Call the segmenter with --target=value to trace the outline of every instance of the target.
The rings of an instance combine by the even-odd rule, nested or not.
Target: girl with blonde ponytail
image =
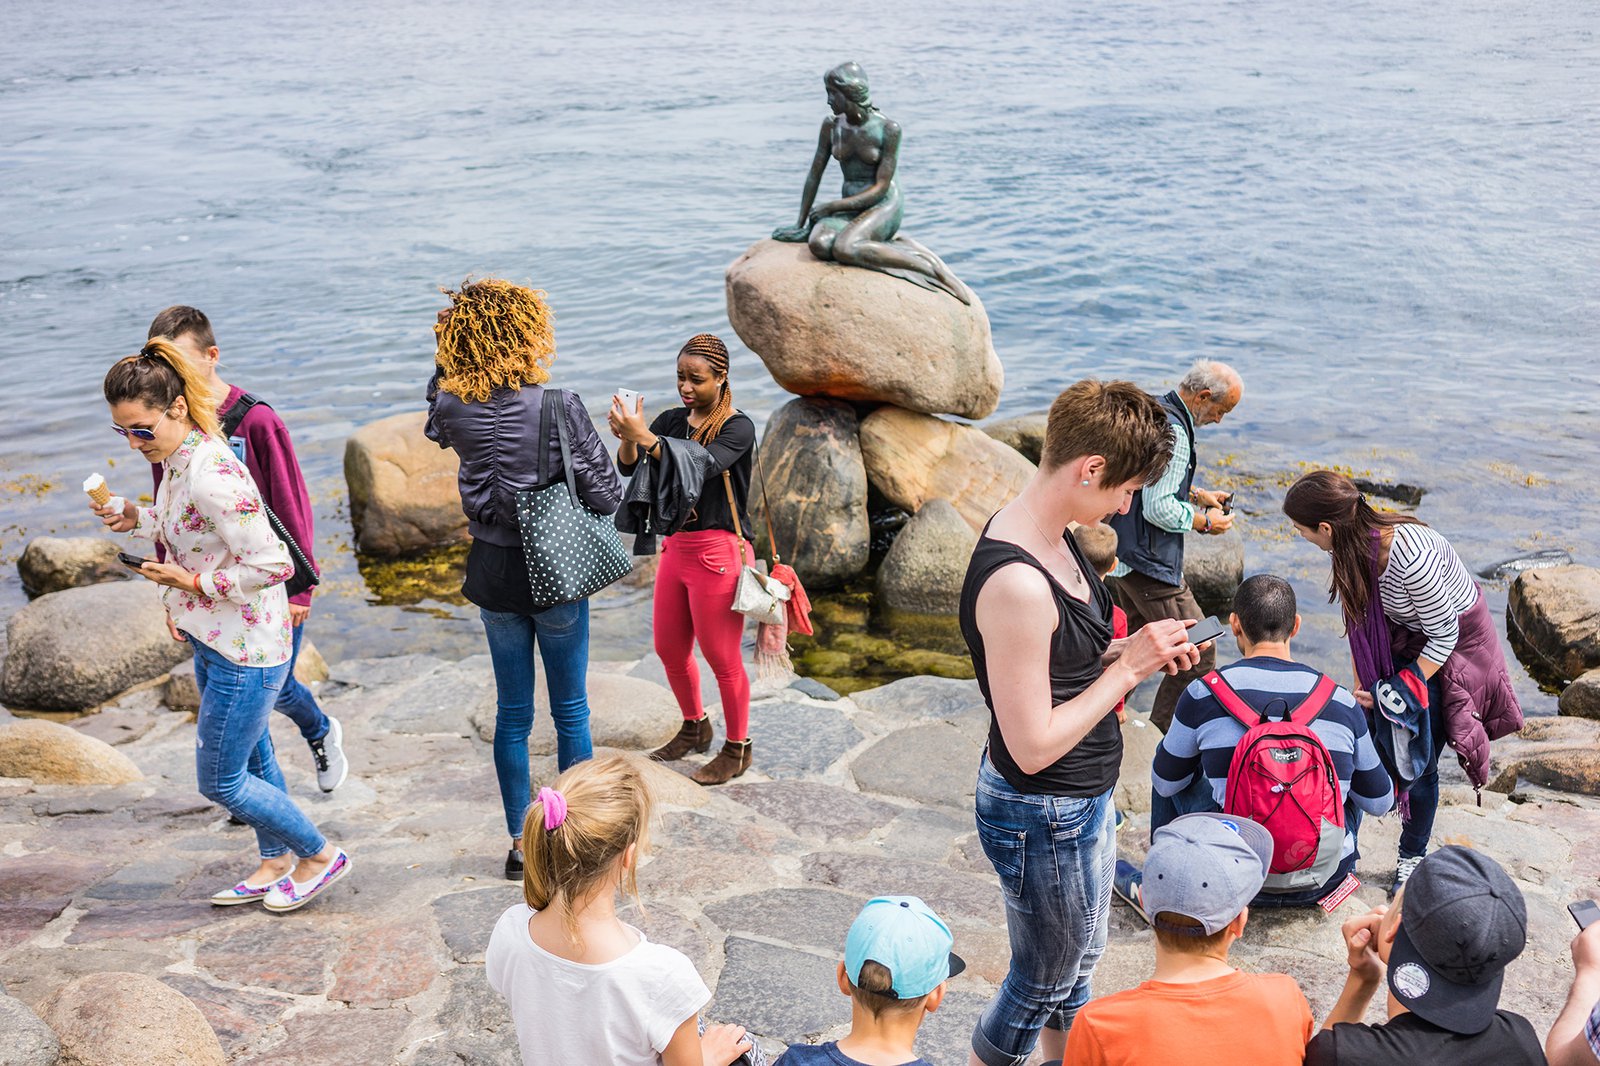
[[[192,644],[200,704],[197,723],[196,766],[199,791],[256,831],[260,860],[252,874],[210,896],[213,905],[228,906],[260,902],[268,911],[296,910],[345,875],[351,866],[345,852],[330,844],[288,796],[268,732],[270,714],[288,675],[292,641],[284,582],[295,572],[289,551],[270,526],[256,484],[219,434],[214,397],[203,377],[167,338],[157,337],[111,367],[102,383],[114,430],[148,461],[162,465],[154,506],[93,507],[108,529],[147,536],[165,550],[165,562],[145,561],[136,572],[159,586],[172,638]]]
[[[624,1066],[727,1066],[741,1059],[764,1064],[760,1052],[737,1025],[715,1025],[701,1032],[698,1016],[711,994],[689,960],[677,950],[653,943],[616,915],[617,896],[624,890],[637,901],[636,870],[647,840],[653,802],[639,767],[620,754],[579,763],[560,775],[553,786],[541,788],[527,815],[523,837],[525,902],[505,910],[495,927],[485,954],[487,980],[509,1003],[525,1066],[568,1066],[575,1063],[604,1063]]]
[[[646,427],[642,396],[630,412],[615,398],[607,420],[619,440],[618,468],[629,476],[645,456],[660,460],[663,437],[686,441],[710,454],[702,490],[690,520],[664,540],[654,594],[653,618],[654,642],[684,719],[679,734],[650,756],[659,761],[674,761],[709,749],[714,735],[702,703],[699,670],[693,653],[697,642],[716,676],[724,714],[725,743],[720,753],[690,776],[701,785],[720,785],[744,773],[752,763],[749,730],[750,687],[742,656],[743,616],[732,609],[735,588],[751,534],[748,503],[755,438],[754,423],[732,405],[727,346],[713,334],[699,334],[684,344],[677,357],[679,407],[667,410]]]

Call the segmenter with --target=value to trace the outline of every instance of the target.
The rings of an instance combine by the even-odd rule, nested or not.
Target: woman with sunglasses
[[[154,507],[94,508],[109,530],[146,535],[165,548],[166,562],[145,561],[137,573],[159,585],[172,637],[193,644],[195,673],[201,699],[197,725],[196,764],[199,791],[256,831],[261,861],[253,873],[210,897],[213,904],[226,906],[261,901],[268,911],[296,910],[345,875],[351,867],[345,852],[329,843],[288,795],[268,730],[274,703],[287,677],[292,640],[285,582],[294,572],[289,553],[268,522],[256,485],[220,436],[213,396],[194,368],[168,339],[156,338],[109,369],[103,387],[115,429],[144,458],[164,468]]]

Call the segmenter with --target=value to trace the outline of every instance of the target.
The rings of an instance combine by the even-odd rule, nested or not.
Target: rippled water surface
[[[1078,375],[1122,376],[1161,388],[1197,353],[1234,362],[1248,382],[1244,405],[1201,438],[1203,462],[1244,483],[1251,567],[1291,574],[1301,589],[1311,656],[1341,662],[1336,621],[1321,604],[1327,564],[1277,516],[1283,483],[1298,464],[1341,463],[1429,488],[1419,514],[1448,534],[1472,567],[1550,544],[1597,563],[1595,470],[1600,464],[1597,31],[1600,9],[1583,0],[1537,3],[945,4],[803,8],[780,3],[555,5],[285,2],[249,12],[198,4],[87,3],[10,5],[0,55],[0,552],[0,615],[24,601],[10,562],[30,535],[92,533],[77,485],[95,469],[128,491],[145,476],[107,427],[98,381],[112,359],[135,349],[154,310],[179,301],[212,315],[230,378],[271,399],[294,431],[319,511],[318,549],[330,573],[313,636],[333,655],[432,645],[455,655],[482,642],[475,620],[445,603],[378,607],[351,557],[340,455],[352,425],[418,406],[430,361],[435,288],[471,273],[504,275],[546,288],[558,313],[558,380],[598,404],[618,384],[669,397],[672,352],[687,334],[727,329],[721,272],[753,239],[792,219],[824,100],[819,74],[846,57],[868,69],[879,106],[906,128],[901,171],[909,232],[939,252],[985,299],[1008,377],[1001,414],[1036,409]],[[615,655],[643,652],[643,592],[597,612],[597,639]],[[751,353],[736,351],[737,401],[761,418],[784,399]]]

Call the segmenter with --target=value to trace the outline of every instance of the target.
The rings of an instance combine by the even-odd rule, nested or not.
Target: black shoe
[[[522,852],[517,848],[510,848],[505,863],[505,878],[509,881],[522,881],[524,872],[524,861]]]

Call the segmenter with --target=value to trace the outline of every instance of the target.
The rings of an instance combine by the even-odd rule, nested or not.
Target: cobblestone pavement
[[[278,917],[253,907],[211,908],[205,897],[252,867],[253,837],[194,792],[192,717],[162,709],[157,688],[138,691],[77,727],[119,745],[147,775],[143,783],[100,789],[0,780],[0,972],[8,992],[35,1009],[62,982],[91,971],[148,973],[193,999],[217,1032],[231,1062],[310,1066],[519,1062],[505,1005],[485,984],[482,953],[494,919],[521,894],[499,876],[505,845],[486,734],[493,732],[493,685],[486,656],[455,663],[414,655],[340,663],[323,689],[324,706],[343,721],[352,776],[335,794],[318,793],[303,742],[280,715],[273,729],[291,791],[355,863],[348,879],[306,910]],[[680,775],[693,766],[651,769],[662,808],[651,857],[639,874],[644,906],[628,914],[650,936],[686,952],[715,992],[708,1016],[743,1023],[779,1050],[784,1043],[839,1036],[850,1013],[832,978],[847,926],[864,899],[879,893],[919,893],[948,921],[969,967],[925,1026],[918,1049],[934,1063],[963,1063],[972,1025],[1006,971],[1008,947],[998,884],[975,839],[970,799],[988,719],[973,682],[912,678],[841,700],[814,686],[759,690],[751,714],[756,768],[729,787],[704,791]],[[1447,787],[1437,838],[1473,844],[1505,861],[1529,897],[1530,949],[1510,970],[1504,1003],[1547,1028],[1566,991],[1567,901],[1595,893],[1600,874],[1600,803],[1550,792],[1485,797],[1481,809],[1460,783]],[[1319,1017],[1331,1006],[1344,976],[1337,921],[1383,897],[1398,829],[1394,816],[1363,824],[1363,890],[1331,918],[1318,911],[1255,914],[1235,957],[1244,968],[1285,970],[1299,979]],[[592,674],[596,743],[644,749],[677,726],[655,661],[602,665]],[[1129,815],[1120,846],[1135,859],[1142,851],[1154,730],[1134,718],[1118,803]],[[1119,906],[1096,992],[1130,988],[1149,972],[1151,933]],[[554,777],[553,736],[541,712],[532,744],[537,781]]]

